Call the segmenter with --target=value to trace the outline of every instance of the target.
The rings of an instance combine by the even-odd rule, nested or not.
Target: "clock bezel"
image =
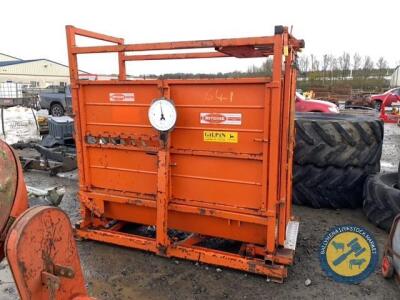
[[[160,132],[168,132],[174,129],[175,126],[177,121],[178,115],[177,117],[177,112],[174,101],[170,99],[164,98],[156,98],[158,99],[154,99],[151,103],[148,110],[148,119],[152,128]],[[165,101],[169,103],[171,105],[175,112],[175,119],[172,125],[169,129],[163,130],[159,129],[155,127],[151,120],[150,112],[152,107],[159,101]]]

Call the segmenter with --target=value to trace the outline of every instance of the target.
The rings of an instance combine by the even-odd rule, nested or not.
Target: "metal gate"
[[[295,39],[284,26],[276,26],[275,35],[269,37],[126,45],[123,40],[68,26],[67,33],[80,182],[80,195],[82,219],[76,232],[81,237],[154,252],[161,255],[178,257],[255,272],[280,280],[287,276],[285,265],[292,264],[298,223],[293,222],[291,203],[291,184],[294,129],[294,97],[296,77],[295,60],[297,51],[303,46],[303,42]],[[126,80],[125,61],[225,57],[264,57],[274,55],[272,78],[161,80]],[[119,52],[119,80],[93,81],[78,80],[77,54]],[[157,131],[151,125],[148,112],[151,104],[164,98],[174,107],[177,116],[175,126],[167,131]],[[204,244],[205,237],[215,237],[241,242],[241,248],[235,253],[207,248]],[[126,55],[126,51],[169,50],[194,48],[215,48],[212,52]],[[110,46],[76,47],[75,35],[90,37],[115,43]],[[155,237],[128,232],[129,224],[155,226]],[[185,238],[173,237],[172,230],[186,233]],[[289,239],[286,232],[292,232],[293,237]]]

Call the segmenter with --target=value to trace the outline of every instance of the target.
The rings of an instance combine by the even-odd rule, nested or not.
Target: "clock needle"
[[[159,102],[160,104],[161,113],[161,117],[160,120],[165,120],[165,119],[162,108],[161,102]]]

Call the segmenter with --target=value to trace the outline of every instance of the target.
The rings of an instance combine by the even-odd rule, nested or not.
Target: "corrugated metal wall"
[[[69,70],[67,66],[63,66],[59,64],[46,60],[37,60],[39,61],[28,62],[5,66],[0,67],[0,75],[7,74],[16,74],[33,75],[38,76],[36,75],[51,76],[69,76]]]
[[[69,83],[69,71],[68,67],[44,59],[36,61],[17,64],[5,66],[0,66],[0,82],[10,81],[28,84],[32,84],[35,86],[44,88],[50,85],[60,85],[60,83]]]

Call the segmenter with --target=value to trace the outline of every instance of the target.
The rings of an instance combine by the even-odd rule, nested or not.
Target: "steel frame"
[[[194,235],[182,241],[174,243],[163,249],[166,251],[161,251],[156,239],[121,232],[117,230],[107,229],[80,229],[78,225],[77,233],[80,238],[94,240],[155,253],[162,256],[180,258],[208,264],[236,269],[266,276],[277,282],[282,282],[287,276],[287,268],[283,265],[292,265],[294,252],[286,249],[278,249],[276,253],[268,259],[269,263],[266,265],[266,258],[257,258],[255,254],[265,255],[262,249],[251,245],[246,245],[246,249],[237,254],[214,250],[205,247],[195,246],[202,241],[203,237]],[[252,246],[255,252],[251,253],[245,251]]]
[[[80,183],[80,193],[82,221],[77,225],[76,233],[80,237],[153,252],[163,256],[180,258],[233,268],[267,276],[281,282],[287,275],[286,265],[292,264],[294,251],[283,248],[286,236],[286,225],[292,218],[291,195],[291,184],[294,135],[294,107],[293,100],[296,76],[295,63],[297,51],[304,47],[304,41],[295,39],[289,32],[287,27],[276,26],[274,36],[262,37],[196,41],[138,44],[125,44],[123,39],[109,36],[73,27],[67,25],[66,30],[73,102]],[[170,203],[170,159],[169,138],[162,147],[154,149],[158,156],[157,189],[156,201],[123,193],[119,196],[104,194],[100,191],[94,191],[90,186],[90,175],[85,148],[86,123],[83,102],[78,100],[83,97],[79,86],[101,84],[101,81],[84,81],[79,79],[77,55],[82,54],[118,52],[119,70],[118,80],[109,84],[132,84],[136,82],[147,84],[146,80],[126,81],[126,61],[234,57],[241,58],[274,56],[272,81],[265,84],[266,92],[264,107],[270,107],[270,112],[264,116],[264,137],[257,142],[263,143],[264,150],[261,156],[248,158],[259,160],[263,162],[262,189],[263,205],[260,212],[255,213],[238,207],[236,211],[227,211],[222,207],[214,206],[209,208],[189,206],[184,203]],[[208,214],[225,219],[266,225],[266,248],[250,244],[244,244],[244,251],[238,254],[228,253],[197,246],[201,238],[197,235],[180,242],[171,241],[167,234],[169,211],[184,212],[191,212],[202,215]],[[133,198],[138,199],[134,204],[138,207],[156,207],[156,239],[119,232],[123,225],[108,228],[109,219],[103,216],[105,203],[132,203]],[[159,50],[194,49],[197,48],[212,48],[216,51],[205,52],[127,55],[126,52],[135,52]],[[77,47],[76,36],[83,36],[117,44],[106,46]],[[169,99],[169,87],[160,80],[160,87],[165,97]],[[250,81],[254,82],[259,79],[240,79],[241,82]],[[270,128],[271,124],[278,124],[278,128]],[[201,84],[201,80],[189,80]],[[282,137],[282,132],[289,134]]]

